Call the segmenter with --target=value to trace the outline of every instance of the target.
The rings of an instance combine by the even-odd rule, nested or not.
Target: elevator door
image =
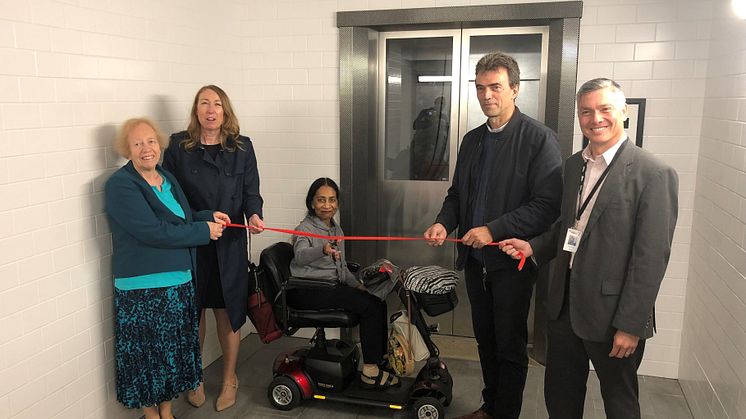
[[[502,51],[513,56],[521,67],[521,81],[517,104],[523,113],[543,121],[546,71],[548,28],[544,27],[505,28],[393,32],[381,32],[379,40],[379,117],[377,154],[378,178],[378,227],[385,236],[420,236],[435,220],[452,180],[459,143],[465,133],[486,121],[478,102],[474,85],[474,71],[476,63],[487,52]],[[380,243],[376,252],[404,267],[419,265],[438,265],[450,268],[455,266],[456,246],[449,243],[436,249],[419,242],[390,241]],[[457,288],[459,304],[454,311],[429,320],[439,324],[441,334],[460,336],[473,336],[470,308],[464,284]]]

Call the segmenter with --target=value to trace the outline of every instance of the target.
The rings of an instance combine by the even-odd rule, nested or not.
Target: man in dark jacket
[[[515,262],[496,247],[487,244],[509,237],[531,238],[545,231],[559,215],[562,188],[560,148],[555,133],[537,121],[521,113],[514,103],[519,91],[520,72],[515,60],[502,52],[485,55],[477,64],[475,84],[480,105],[488,121],[465,135],[459,152],[453,181],[435,223],[425,231],[424,238],[433,246],[441,246],[448,234],[457,228],[463,243],[458,245],[457,269],[464,269],[484,383],[482,407],[462,419],[519,418],[528,365],[527,347],[527,320],[536,272],[533,266],[518,272]]]

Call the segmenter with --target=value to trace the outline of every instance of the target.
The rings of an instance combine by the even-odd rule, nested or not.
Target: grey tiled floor
[[[271,378],[272,363],[276,355],[284,349],[305,345],[306,339],[285,337],[268,345],[262,345],[254,334],[242,341],[238,372],[240,384],[236,406],[220,413],[214,411],[214,404],[221,385],[221,360],[216,361],[205,370],[205,380],[207,401],[199,410],[190,406],[183,396],[174,402],[175,415],[180,419],[221,419],[276,418],[328,419],[341,418],[408,418],[412,416],[411,411],[395,411],[379,408],[362,407],[349,404],[311,400],[304,401],[297,409],[287,412],[272,409],[265,394]],[[651,377],[640,377],[641,407],[644,419],[684,419],[692,417],[678,382],[674,380]],[[467,360],[446,358],[445,360],[454,379],[454,398],[452,404],[446,408],[446,417],[453,417],[470,412],[480,405],[481,374],[478,362]],[[543,394],[543,367],[532,365],[529,370],[521,419],[547,419]],[[601,419],[605,417],[597,378],[592,372],[589,380],[584,419]]]

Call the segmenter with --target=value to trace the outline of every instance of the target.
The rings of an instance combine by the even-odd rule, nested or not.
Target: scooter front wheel
[[[291,378],[284,376],[277,376],[269,385],[267,394],[270,402],[275,408],[286,411],[291,410],[299,405],[301,401],[301,394],[297,384]]]
[[[440,419],[444,418],[444,409],[442,403],[438,399],[431,397],[421,397],[414,402],[413,406],[414,418],[419,419]]]

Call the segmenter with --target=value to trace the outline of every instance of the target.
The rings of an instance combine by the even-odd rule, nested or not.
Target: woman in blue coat
[[[198,209],[214,208],[226,213],[237,223],[247,220],[254,233],[263,230],[262,211],[263,201],[259,193],[259,178],[256,159],[250,139],[240,135],[239,124],[229,98],[220,87],[209,85],[199,89],[194,99],[187,130],[172,135],[169,146],[164,155],[163,167],[175,174],[193,208]],[[241,229],[226,229],[222,240],[197,248],[197,301],[201,310],[200,329],[201,346],[205,335],[205,309],[212,308],[217,324],[217,332],[223,355],[223,385],[215,407],[219,412],[235,404],[238,382],[235,372],[240,342],[240,327],[246,322],[248,291],[248,261],[246,232]],[[206,401],[202,383],[196,391],[189,392],[188,401],[197,408]]]
[[[116,392],[118,400],[128,408],[143,408],[146,419],[173,419],[171,400],[181,392],[196,388],[202,377],[198,332],[198,316],[194,297],[195,247],[218,239],[222,234],[222,225],[230,221],[225,213],[208,211],[192,212],[184,194],[175,178],[158,165],[165,140],[152,121],[141,118],[125,121],[115,143],[115,149],[130,162],[111,175],[105,186],[105,207],[112,235],[112,269],[114,284]]]

